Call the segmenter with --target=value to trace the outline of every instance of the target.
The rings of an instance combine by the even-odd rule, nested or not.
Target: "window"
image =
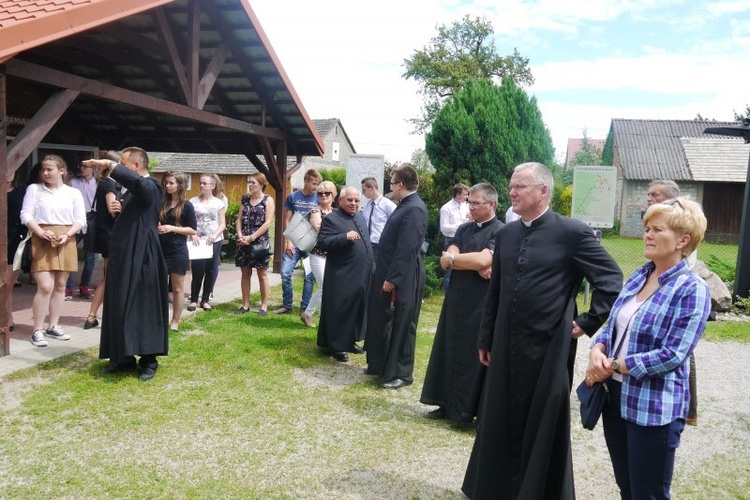
[[[339,161],[340,142],[333,142],[332,145],[331,155],[331,159],[334,161]]]

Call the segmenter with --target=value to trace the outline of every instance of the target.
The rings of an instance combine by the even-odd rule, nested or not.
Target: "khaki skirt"
[[[75,237],[69,239],[64,245],[53,247],[50,241],[41,239],[34,233],[31,238],[31,245],[32,256],[31,273],[40,272],[57,271],[76,272],[78,269],[78,264],[77,245]],[[65,234],[70,229],[71,225],[49,225],[39,224],[42,229],[51,231],[58,236]]]

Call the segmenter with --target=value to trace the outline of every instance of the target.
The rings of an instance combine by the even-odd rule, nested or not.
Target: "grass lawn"
[[[254,313],[238,316],[230,314],[240,303],[223,304],[184,321],[180,332],[171,336],[170,355],[163,358],[155,380],[142,384],[134,374],[104,376],[96,348],[5,377],[0,390],[0,459],[4,467],[0,480],[0,498],[407,498],[463,498],[459,490],[474,438],[475,431],[425,419],[422,414],[430,409],[417,403],[443,298],[437,294],[425,301],[420,320],[414,385],[398,391],[380,389],[372,377],[363,376],[364,357],[352,355],[350,363],[340,364],[321,354],[315,345],[316,330],[304,328],[296,315],[258,317]],[[715,491],[724,492],[723,498],[739,498],[747,493],[749,460],[731,462],[729,456],[701,464],[694,476],[689,473],[675,494],[682,498],[716,498]],[[593,491],[612,494],[614,484],[606,455],[591,465],[594,434],[582,430],[574,415],[574,456],[577,488],[581,499]],[[280,286],[272,289],[271,304],[280,303]]]

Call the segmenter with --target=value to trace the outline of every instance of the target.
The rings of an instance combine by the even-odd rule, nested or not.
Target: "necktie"
[[[372,219],[376,205],[374,201],[375,200],[370,200],[370,203],[371,211],[368,218],[368,233],[371,233]]]

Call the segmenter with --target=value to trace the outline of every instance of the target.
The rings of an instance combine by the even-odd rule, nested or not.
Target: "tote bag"
[[[295,212],[290,221],[287,228],[283,233],[285,237],[292,241],[295,246],[304,252],[309,252],[314,248],[317,241],[317,233],[305,216]]]

